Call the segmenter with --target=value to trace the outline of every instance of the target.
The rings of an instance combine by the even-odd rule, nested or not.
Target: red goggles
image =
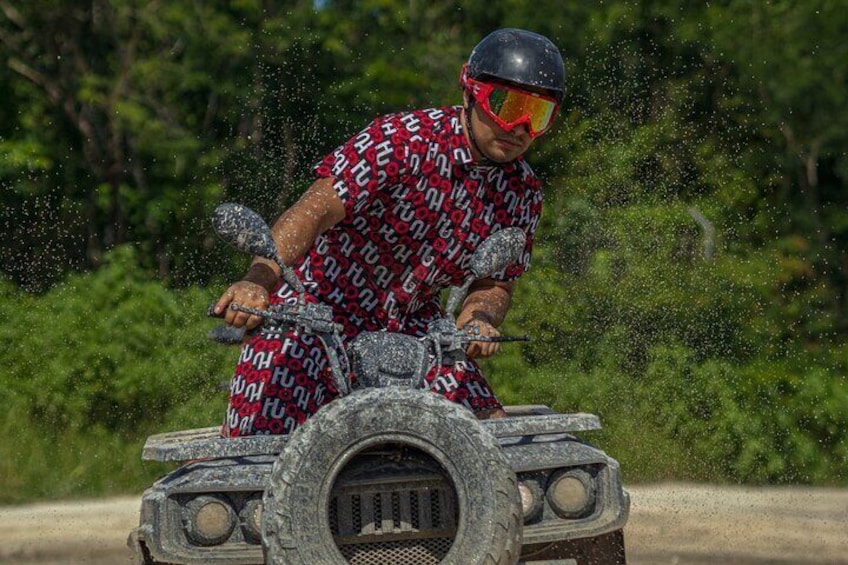
[[[481,82],[468,77],[463,68],[463,79],[464,85],[486,113],[491,118],[504,130],[509,131],[521,124],[526,124],[531,138],[534,138],[546,132],[552,125],[559,109],[559,103],[552,97],[509,86],[504,84]]]

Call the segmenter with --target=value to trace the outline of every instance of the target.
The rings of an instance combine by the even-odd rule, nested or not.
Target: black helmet
[[[479,42],[470,55],[467,64],[467,76],[473,79],[485,81],[487,77],[522,85],[541,88],[551,92],[560,104],[565,94],[565,76],[563,60],[557,47],[546,37],[530,31],[512,28],[504,28],[492,32]]]

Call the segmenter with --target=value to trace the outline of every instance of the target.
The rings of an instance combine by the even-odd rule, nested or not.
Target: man
[[[550,129],[564,95],[564,69],[559,50],[545,37],[525,30],[500,29],[485,37],[473,50],[460,75],[465,105],[393,114],[375,119],[367,128],[325,157],[315,168],[318,179],[271,229],[284,263],[291,265],[312,295],[332,306],[348,340],[362,331],[388,330],[423,336],[430,321],[442,316],[438,291],[463,281],[470,255],[487,235],[506,227],[517,226],[527,234],[527,245],[519,262],[499,274],[473,283],[457,318],[458,327],[472,326],[483,336],[496,336],[509,306],[514,281],[528,268],[534,233],[539,221],[542,198],[540,183],[522,157],[536,137]],[[288,433],[337,395],[321,345],[310,336],[290,335],[269,338],[256,335],[244,344],[233,381],[223,436],[271,433]],[[429,373],[430,389],[470,408],[481,418],[504,416],[503,409],[472,358],[495,355],[499,344],[476,342],[467,349],[469,359]],[[227,309],[231,302],[263,310],[271,304],[295,299],[294,291],[281,281],[278,266],[264,258],[255,258],[246,276],[223,293],[215,308],[232,326],[254,328],[262,321],[259,317]]]

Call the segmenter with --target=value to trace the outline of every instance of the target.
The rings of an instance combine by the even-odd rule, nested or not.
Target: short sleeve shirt
[[[347,213],[342,221],[320,236],[296,269],[303,280],[320,299],[333,306],[348,335],[385,328],[420,335],[430,320],[441,315],[439,293],[444,288],[462,283],[468,274],[468,264],[473,251],[490,234],[513,225],[523,230],[528,241],[519,260],[492,278],[511,282],[528,269],[543,198],[539,181],[523,158],[502,165],[474,163],[460,120],[461,107],[455,106],[392,114],[380,117],[314,166],[317,177],[334,178],[334,187]]]

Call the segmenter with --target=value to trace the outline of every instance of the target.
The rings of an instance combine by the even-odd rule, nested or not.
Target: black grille
[[[341,491],[332,498],[330,509],[330,528],[337,545],[345,558],[352,564],[391,563],[440,563],[449,551],[456,533],[457,515],[454,493],[445,483],[419,488],[404,488],[400,485],[370,485],[358,493]]]
[[[441,538],[418,539],[347,545],[339,547],[343,556],[351,565],[384,565],[388,563],[395,565],[427,565],[441,563],[449,551],[453,541],[453,537],[445,537]]]
[[[412,532],[425,532],[431,535],[435,532],[453,533],[456,528],[456,510],[453,492],[445,487],[431,487],[396,490],[382,489],[378,492],[348,493],[340,493],[332,498],[330,509],[330,527],[333,535],[341,545],[345,543],[359,543],[354,539],[363,536],[400,534]]]
[[[348,562],[355,565],[441,563],[448,554],[456,536],[459,508],[454,488],[445,471],[432,457],[414,448],[398,444],[382,444],[377,447],[360,453],[342,471],[334,484],[330,500],[329,526],[338,549]]]

